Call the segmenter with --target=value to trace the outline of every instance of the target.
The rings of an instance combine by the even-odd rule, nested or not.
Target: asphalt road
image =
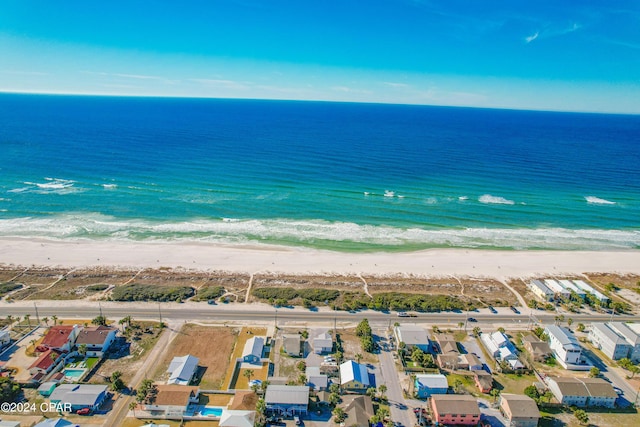
[[[419,313],[412,317],[399,317],[393,312],[389,313],[366,310],[354,312],[336,311],[315,311],[298,308],[256,309],[251,307],[230,309],[226,307],[211,306],[204,304],[200,307],[170,305],[142,303],[118,303],[117,307],[100,307],[96,302],[88,302],[86,306],[74,306],[66,307],[44,301],[37,301],[37,313],[40,317],[56,315],[60,318],[75,318],[88,319],[96,317],[101,313],[108,318],[121,318],[129,315],[137,319],[150,319],[169,318],[176,321],[245,321],[249,320],[262,321],[275,321],[276,317],[278,321],[327,322],[337,321],[357,322],[367,317],[370,322],[385,323],[393,323],[399,321],[414,323],[454,323],[465,321],[467,314],[450,312],[432,313]],[[529,318],[528,314],[499,314],[471,313],[478,323],[527,323]],[[32,319],[36,319],[36,306],[13,305],[9,303],[0,303],[0,315],[23,316],[28,313]],[[571,314],[574,322],[610,321],[611,316],[604,314]],[[555,321],[555,313],[536,312],[536,318],[540,323],[549,324]],[[640,316],[615,315],[615,320],[622,321],[640,320]],[[468,323],[468,327],[472,327],[474,323]]]

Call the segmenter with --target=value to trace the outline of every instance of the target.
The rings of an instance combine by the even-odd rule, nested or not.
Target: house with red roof
[[[61,358],[62,352],[54,349],[49,349],[41,353],[34,363],[29,367],[29,371],[32,375],[41,374],[47,374],[63,359]]]
[[[78,335],[79,329],[77,325],[57,325],[51,327],[47,332],[42,341],[38,346],[36,350],[40,352],[53,349],[64,352],[69,352],[75,344]]]

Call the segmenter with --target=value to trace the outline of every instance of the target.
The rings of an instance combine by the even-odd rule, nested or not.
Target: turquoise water
[[[63,373],[67,377],[73,378],[76,379],[80,378],[86,371],[85,369],[65,369]]]
[[[218,407],[213,407],[205,406],[200,412],[200,416],[220,417],[222,413],[223,409],[224,408]]]
[[[521,249],[640,249],[640,116],[581,114],[412,106],[279,101],[223,100],[13,95],[3,94],[0,103],[0,236],[34,237],[67,240],[79,239],[153,241],[179,240],[234,244],[275,244],[347,251],[405,251],[438,247]]]

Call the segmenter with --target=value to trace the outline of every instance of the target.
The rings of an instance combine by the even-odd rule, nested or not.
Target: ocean
[[[380,251],[410,251],[431,248],[597,250],[640,249],[640,116],[566,113],[397,105],[284,101],[107,97],[0,94],[0,237],[149,241],[178,240],[247,245],[271,244],[353,252]]]

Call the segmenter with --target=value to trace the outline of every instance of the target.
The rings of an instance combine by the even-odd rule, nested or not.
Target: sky
[[[218,1],[120,0],[100,1],[1,0],[0,5],[0,92],[11,92],[316,100],[393,103],[640,114],[640,2],[636,0],[541,0],[535,1],[513,0],[321,0],[232,0]]]

